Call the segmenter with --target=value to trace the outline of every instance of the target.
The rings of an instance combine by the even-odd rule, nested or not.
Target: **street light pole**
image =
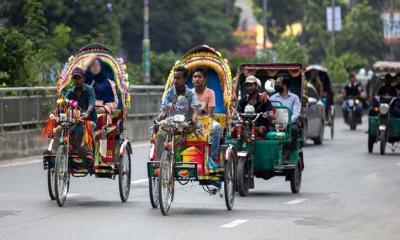
[[[149,28],[149,0],[144,0],[144,26],[143,45],[143,59],[144,81],[146,84],[150,84],[150,47]]]
[[[263,20],[264,32],[263,45],[263,49],[265,50],[267,46],[268,40],[268,33],[267,16],[268,4],[267,0],[263,0]]]
[[[331,6],[332,10],[332,37],[333,51],[333,55],[335,55],[335,36],[336,38],[335,33],[336,29],[335,22],[336,18],[335,20],[335,0],[332,0]]]

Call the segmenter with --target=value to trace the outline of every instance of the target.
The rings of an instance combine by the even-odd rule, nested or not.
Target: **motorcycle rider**
[[[352,72],[349,76],[349,83],[345,85],[345,86],[342,91],[342,99],[346,100],[348,98],[352,98],[359,99],[362,97],[363,91],[361,84],[356,81],[356,74]],[[361,118],[363,114],[363,111],[361,101],[357,102],[359,103],[355,103],[356,107],[356,112],[357,120],[360,124],[361,122]],[[347,101],[343,101],[342,108],[343,116],[346,121],[347,111]]]

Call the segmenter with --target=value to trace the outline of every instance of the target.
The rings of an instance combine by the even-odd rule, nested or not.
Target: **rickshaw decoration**
[[[51,200],[56,200],[58,205],[62,207],[66,201],[70,180],[70,176],[79,177],[83,177],[89,175],[94,175],[98,178],[107,178],[114,179],[118,175],[120,196],[122,203],[128,200],[130,190],[131,168],[131,160],[132,148],[128,138],[124,137],[126,110],[130,101],[126,70],[124,65],[122,59],[115,58],[110,50],[104,46],[97,44],[91,44],[84,47],[71,57],[62,72],[61,77],[57,85],[57,91],[59,99],[56,102],[56,109],[47,121],[41,136],[42,140],[48,137],[50,143],[43,155],[43,159],[44,169],[47,170],[48,184],[48,191]],[[74,68],[79,67],[86,69],[91,60],[97,57],[105,62],[107,68],[106,70],[111,72],[116,84],[117,93],[121,103],[116,110],[111,123],[107,123],[107,113],[99,114],[96,129],[91,129],[90,120],[80,121],[80,112],[78,108],[78,103],[64,98],[64,93],[68,88],[72,86],[71,75]],[[88,147],[88,151],[81,153],[71,145],[72,132],[82,127],[84,131],[83,139]],[[62,132],[60,139],[56,139],[54,134],[55,128]],[[53,144],[60,143],[57,152],[52,151]]]
[[[209,169],[208,158],[211,140],[212,119],[207,116],[199,115],[197,122],[197,129],[190,129],[186,122],[179,120],[179,118],[170,116],[158,123],[153,127],[152,144],[149,156],[148,169],[150,201],[153,208],[157,208],[159,205],[163,215],[167,215],[174,197],[175,189],[175,181],[184,185],[194,181],[198,181],[205,191],[213,195],[219,193],[223,183],[225,203],[228,210],[233,209],[234,197],[234,162],[230,159],[225,158],[225,154],[227,146],[221,143],[217,169]],[[216,106],[214,112],[215,120],[219,122],[224,130],[222,135],[227,132],[227,123],[231,114],[231,99],[233,95],[233,82],[228,62],[222,58],[221,54],[209,46],[202,45],[194,48],[177,61],[171,70],[166,82],[164,95],[167,90],[173,86],[173,77],[174,69],[179,66],[184,66],[190,70],[196,67],[204,67],[208,69],[208,87],[214,90],[216,97]],[[156,149],[155,142],[158,129],[162,129],[168,133],[167,143],[161,159],[156,159]],[[186,83],[188,87],[192,88],[193,84],[190,76]],[[221,136],[221,142],[225,138]]]

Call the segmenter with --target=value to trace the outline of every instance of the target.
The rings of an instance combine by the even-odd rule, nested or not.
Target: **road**
[[[356,131],[351,131],[338,118],[337,123],[336,139],[332,140],[326,138],[322,147],[310,144],[304,148],[305,165],[301,194],[291,194],[289,183],[279,176],[267,181],[257,179],[255,188],[246,199],[236,196],[234,211],[227,211],[223,199],[218,196],[210,196],[204,192],[195,184],[178,188],[169,216],[163,217],[159,210],[152,209],[149,203],[145,164],[147,156],[148,146],[137,146],[134,150],[134,178],[132,184],[130,200],[122,204],[119,200],[117,181],[102,179],[92,177],[72,179],[69,196],[64,208],[59,208],[55,202],[49,200],[47,194],[46,177],[38,158],[20,162],[1,164],[0,169],[0,240],[42,239],[83,239],[87,240],[118,239],[256,239],[264,240],[301,239],[313,240],[321,239],[391,239],[400,240],[400,157],[399,150],[394,154],[390,152],[385,156],[379,156],[376,145],[374,154],[367,154],[367,145],[366,124]]]

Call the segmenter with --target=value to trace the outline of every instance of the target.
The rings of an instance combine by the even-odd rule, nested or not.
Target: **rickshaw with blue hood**
[[[151,148],[147,165],[150,201],[153,208],[159,207],[163,215],[167,215],[175,195],[175,181],[182,185],[197,181],[205,191],[213,195],[219,193],[223,187],[226,207],[229,211],[233,208],[235,187],[234,166],[233,160],[225,157],[227,147],[223,142],[231,112],[230,111],[231,99],[233,95],[233,81],[228,63],[217,50],[205,45],[201,45],[192,49],[175,63],[166,81],[162,108],[165,114],[162,118],[156,118],[152,131]],[[189,90],[198,84],[200,74],[207,79],[206,85],[215,95],[215,105],[212,117],[207,114],[203,114],[198,104],[195,90]],[[216,139],[220,145],[214,159],[210,158],[212,154],[213,134],[213,121],[217,121],[221,130]],[[189,104],[199,114],[195,123],[192,122],[192,118],[182,111]],[[184,94],[178,96],[179,88],[182,87]],[[160,142],[161,131],[166,138]],[[184,85],[180,86],[182,81]],[[202,70],[198,70],[200,66]]]

